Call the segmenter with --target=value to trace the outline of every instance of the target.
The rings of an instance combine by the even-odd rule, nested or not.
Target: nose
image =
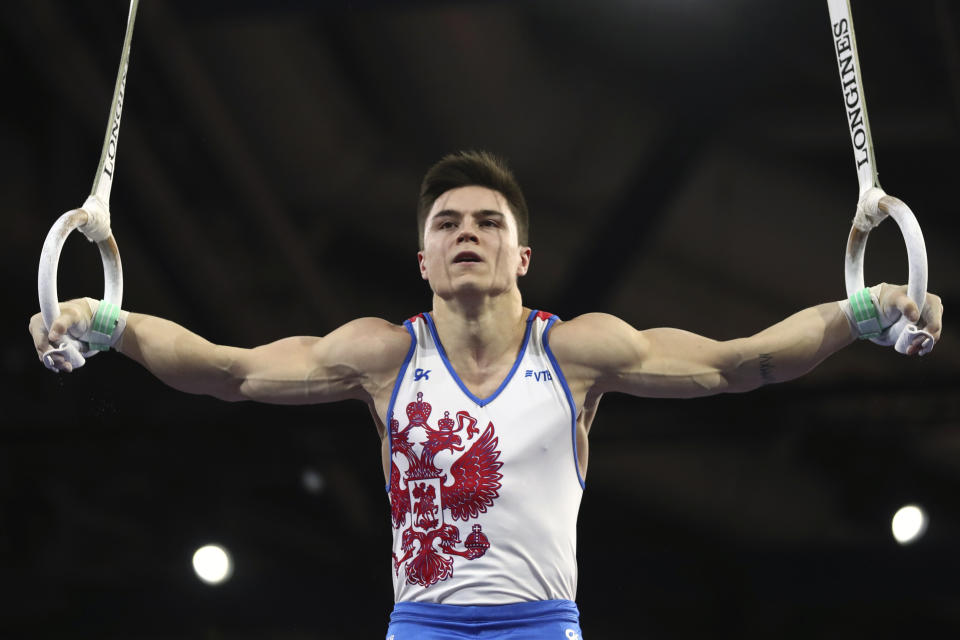
[[[479,237],[474,223],[470,222],[466,222],[461,228],[461,229],[457,236],[457,245],[465,242],[478,243]]]

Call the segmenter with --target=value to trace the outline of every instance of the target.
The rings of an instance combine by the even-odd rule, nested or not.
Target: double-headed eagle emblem
[[[399,558],[394,553],[394,565],[396,573],[404,563],[407,583],[428,587],[453,575],[453,554],[472,560],[482,556],[491,545],[479,524],[474,524],[461,549],[460,531],[456,525],[445,521],[444,512],[449,511],[449,519],[466,521],[485,513],[499,495],[502,465],[494,426],[491,421],[481,435],[476,419],[466,411],[458,411],[453,420],[447,410],[434,428],[427,423],[433,407],[418,392],[416,401],[408,404],[406,410],[408,425],[400,431],[399,421],[390,416],[389,423],[392,454],[403,455],[408,464],[403,476],[395,461],[391,461],[390,496],[393,524],[396,529],[408,524],[401,537],[403,556]],[[464,451],[445,471],[435,465],[435,457],[442,451],[459,452]],[[465,431],[467,445],[458,434]],[[425,432],[413,435],[415,428]]]

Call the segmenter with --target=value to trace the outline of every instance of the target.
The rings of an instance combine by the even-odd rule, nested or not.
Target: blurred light
[[[211,543],[200,548],[194,553],[192,561],[195,572],[202,581],[212,585],[217,585],[229,579],[232,574],[233,566],[230,555],[224,547]]]
[[[891,527],[894,538],[901,544],[905,545],[913,542],[922,537],[926,530],[928,522],[927,514],[919,507],[915,505],[906,505],[898,510],[893,518]]]
[[[301,475],[301,481],[304,488],[308,493],[315,494],[319,494],[324,490],[326,482],[324,476],[314,469],[312,468],[305,468]]]

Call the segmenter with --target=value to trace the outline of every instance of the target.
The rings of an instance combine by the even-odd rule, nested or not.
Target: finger
[[[62,354],[58,353],[53,355],[54,364],[55,368],[59,371],[65,371],[69,372],[70,363]]]
[[[942,322],[943,306],[940,297],[933,294],[928,294],[924,310],[922,315],[924,322],[923,328],[933,336],[935,340],[939,341],[942,328]]]
[[[41,315],[38,313],[33,316],[28,326],[28,330],[32,338],[39,355],[46,352],[50,347],[46,328],[43,323]]]
[[[907,351],[907,355],[916,355],[921,349],[924,343],[928,338],[922,335],[918,337],[913,339]]]
[[[54,367],[56,371],[69,373],[73,371],[74,367],[73,363],[65,353],[59,352],[55,352],[49,355],[53,361]]]
[[[931,351],[936,344],[936,340],[928,338],[919,345],[918,350],[918,355],[922,357]]]
[[[916,355],[919,351],[924,338],[921,336],[915,336],[910,339],[905,354],[909,356]]]
[[[68,364],[62,354],[57,352],[54,352],[47,355],[44,364],[49,364],[49,368],[57,372],[64,371],[64,365]],[[42,361],[44,358],[42,355],[41,357]]]

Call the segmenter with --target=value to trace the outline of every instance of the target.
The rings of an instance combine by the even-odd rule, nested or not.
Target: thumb
[[[900,293],[894,300],[896,308],[901,312],[901,314],[913,323],[917,322],[920,318],[920,312],[918,306],[911,298],[904,293]]]
[[[51,325],[48,332],[48,338],[51,343],[59,342],[72,323],[72,319],[65,313],[58,316]]]
[[[52,342],[58,342],[68,332],[75,337],[79,337],[86,331],[89,326],[89,315],[83,311],[89,312],[89,306],[85,309],[81,309],[76,300],[71,301],[60,304],[60,314],[53,322],[50,327],[48,334],[48,339]],[[79,300],[82,304],[85,301]]]

